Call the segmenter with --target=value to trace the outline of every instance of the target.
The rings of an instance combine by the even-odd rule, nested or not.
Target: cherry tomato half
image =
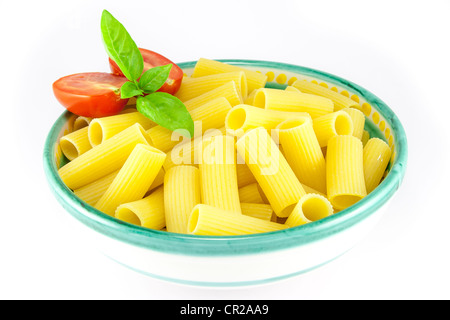
[[[171,64],[173,65],[168,78],[164,85],[157,91],[169,93],[173,95],[177,92],[181,84],[183,77],[183,73],[182,69],[170,60],[158,53],[145,49],[139,48],[144,60],[144,72],[147,70],[157,66]],[[109,62],[112,73],[123,76],[123,74],[117,64],[113,60],[109,58]]]
[[[120,88],[127,80],[125,77],[108,73],[98,72],[92,72],[90,73],[80,73],[66,76],[59,79],[53,83],[53,91],[56,98],[64,107],[76,115],[95,118],[116,115],[122,110],[127,103],[129,99],[120,99]]]

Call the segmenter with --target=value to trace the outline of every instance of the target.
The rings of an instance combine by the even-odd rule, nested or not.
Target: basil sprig
[[[136,44],[123,25],[110,14],[107,10],[103,10],[101,21],[101,30],[104,46],[109,56],[118,66],[124,75],[129,81],[125,82],[121,88],[121,98],[125,99],[133,97],[137,97],[136,104],[137,110],[145,116],[160,125],[172,131],[179,130],[181,134],[192,138],[194,134],[194,124],[190,114],[183,103],[177,98],[170,94],[162,92],[157,92],[166,81],[172,68],[172,64],[154,67],[142,73],[144,69],[144,63],[143,58]]]

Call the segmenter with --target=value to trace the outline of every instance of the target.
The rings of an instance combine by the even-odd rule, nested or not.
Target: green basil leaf
[[[135,81],[141,76],[144,67],[143,58],[137,46],[123,25],[110,14],[107,10],[103,10],[101,21],[101,30],[103,42],[107,53],[112,60],[116,62],[123,74],[131,81]]]
[[[179,129],[183,129],[179,133],[190,138],[194,136],[194,123],[190,114],[183,103],[177,98],[165,92],[156,92],[145,96],[138,96],[136,106],[138,111],[153,121],[166,128],[172,131]]]
[[[121,99],[127,99],[136,96],[142,95],[144,93],[143,92],[139,87],[138,89],[137,85],[133,82],[128,81],[123,84],[120,90],[121,94]]]
[[[166,81],[169,76],[170,71],[172,67],[172,63],[167,65],[154,67],[146,71],[141,77],[139,81],[139,87],[146,93],[152,93],[157,91]]]

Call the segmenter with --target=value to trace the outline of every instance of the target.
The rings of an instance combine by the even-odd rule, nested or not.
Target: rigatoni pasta
[[[305,184],[323,193],[326,193],[326,166],[325,159],[313,128],[313,121],[309,118],[304,117],[300,118],[294,118],[285,121],[277,126],[277,131],[280,143],[283,147],[285,158],[293,170],[300,182]]]
[[[298,89],[303,93],[307,93],[327,98],[333,101],[334,105],[334,112],[348,107],[354,107],[359,108],[359,103],[337,92],[325,87],[315,83],[305,80],[297,80],[291,85]]]
[[[116,210],[119,205],[130,202],[139,200],[143,198],[161,169],[166,155],[156,148],[143,144],[137,144],[111,184],[95,205],[95,208],[109,215],[114,216]]]
[[[354,130],[353,129],[353,123],[352,119],[349,114],[343,111],[338,111],[313,119],[313,127],[318,141],[321,147],[325,147],[328,145],[328,141],[333,137],[339,135],[352,135]]]
[[[115,212],[115,217],[123,221],[140,226],[152,229],[159,230],[163,229],[166,225],[165,218],[166,220],[164,202],[164,187],[162,186],[155,190],[149,195],[141,199],[135,201],[122,204],[118,206]]]
[[[230,72],[243,71],[246,75],[248,91],[250,93],[256,89],[265,87],[267,80],[267,76],[261,73],[247,69],[243,67],[237,66],[232,65],[218,61],[204,58],[200,58],[196,64],[193,72],[191,77],[199,77],[207,75],[225,73]]]
[[[187,165],[182,165],[171,168],[167,172],[164,181],[164,196],[166,227],[168,232],[187,233],[187,226],[189,217],[192,210],[197,204],[201,203],[201,189],[199,168]]]
[[[391,157],[391,150],[388,144],[382,140],[378,138],[370,138],[367,142],[363,149],[363,153],[364,175],[367,192],[368,193],[372,192],[379,184],[388,165]]]
[[[265,220],[242,214],[238,215],[231,213],[219,208],[203,204],[199,204],[192,211],[188,224],[188,233],[196,235],[241,235],[277,231],[288,228],[286,225],[277,223],[271,221]]]
[[[309,114],[305,112],[290,112],[273,110],[263,109],[253,106],[242,104],[234,107],[229,111],[225,119],[225,126],[228,133],[239,137],[249,130],[254,128],[263,127],[268,130],[276,128],[277,125],[282,122],[293,117],[300,117],[311,118]]]
[[[149,138],[145,131],[140,124],[136,124],[128,128],[101,144],[89,150],[65,165],[58,170],[59,175],[65,184],[72,190],[79,188],[117,170],[123,165],[134,148],[138,144],[145,144],[149,145]]]
[[[301,198],[290,215],[284,223],[290,227],[293,227],[305,224],[325,218],[333,214],[333,208],[329,200],[323,196],[318,194],[310,193]]]
[[[301,93],[290,90],[282,90],[271,88],[258,89],[255,95],[253,103],[254,106],[270,110],[298,112],[306,112],[313,118],[315,118],[330,113],[334,111],[334,103],[329,99],[324,97],[311,94]]]
[[[327,177],[327,196],[333,206],[339,210],[342,210],[356,203],[367,195],[364,177],[363,156],[363,148],[361,140],[351,135],[339,135],[330,139],[327,149],[326,163]]]
[[[251,130],[239,139],[236,144],[237,151],[242,157],[255,177],[268,200],[277,215],[281,217],[287,217],[301,197],[306,194],[300,182],[273,140],[266,130],[261,127]]]
[[[283,230],[322,219],[347,208],[363,198],[377,186],[386,174],[391,155],[389,145],[381,139],[371,137],[364,127],[366,121],[358,103],[337,91],[309,81],[290,79],[287,87],[266,88],[267,75],[207,59],[200,59],[190,77],[186,75],[177,96],[183,101],[195,124],[195,135],[188,138],[157,125],[139,113],[132,104],[115,116],[92,119],[71,117],[72,122],[79,119],[79,128],[73,131],[70,124],[66,135],[61,138],[59,146],[69,162],[59,169],[60,177],[79,199],[116,219],[147,228],[183,234],[219,236],[251,234]]]
[[[89,140],[92,146],[95,146],[100,144],[104,141],[112,137],[118,133],[131,126],[137,123],[139,123],[146,131],[152,127],[156,126],[156,123],[149,119],[139,112],[133,112],[135,111],[126,113],[113,116],[106,117],[93,119],[89,124],[88,131]]]
[[[202,189],[202,203],[214,206],[233,213],[241,214],[238,184],[237,179],[236,162],[236,154],[234,138],[230,136],[224,136],[220,135],[211,137],[203,141],[202,149],[198,151],[202,153],[201,160],[199,166]]]
[[[248,93],[247,80],[245,73],[242,71],[235,71],[237,72],[232,72],[215,74],[198,77],[193,78],[191,77],[184,78],[179,90],[176,95],[180,100],[184,102],[197,97],[207,92],[217,88],[229,82],[230,81],[234,81],[237,87],[240,94],[242,100],[246,98]]]
[[[63,153],[69,160],[73,160],[79,156],[92,148],[88,135],[88,127],[83,127],[64,136],[60,139],[60,146]]]

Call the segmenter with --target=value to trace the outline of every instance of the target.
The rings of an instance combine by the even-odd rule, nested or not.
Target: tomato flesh
[[[81,116],[95,118],[116,115],[122,110],[127,103],[129,99],[120,99],[120,88],[127,80],[125,77],[109,73],[97,72],[81,73],[66,76],[59,79],[53,83],[53,91],[56,98],[66,109],[75,114]]]
[[[157,91],[161,92],[165,92],[173,95],[179,90],[183,77],[183,72],[181,68],[170,60],[160,54],[150,50],[139,48],[144,60],[144,72],[154,67],[159,66],[170,64],[173,65],[168,78],[164,85]],[[109,58],[109,62],[112,73],[122,76],[124,75],[118,66],[113,60]]]

